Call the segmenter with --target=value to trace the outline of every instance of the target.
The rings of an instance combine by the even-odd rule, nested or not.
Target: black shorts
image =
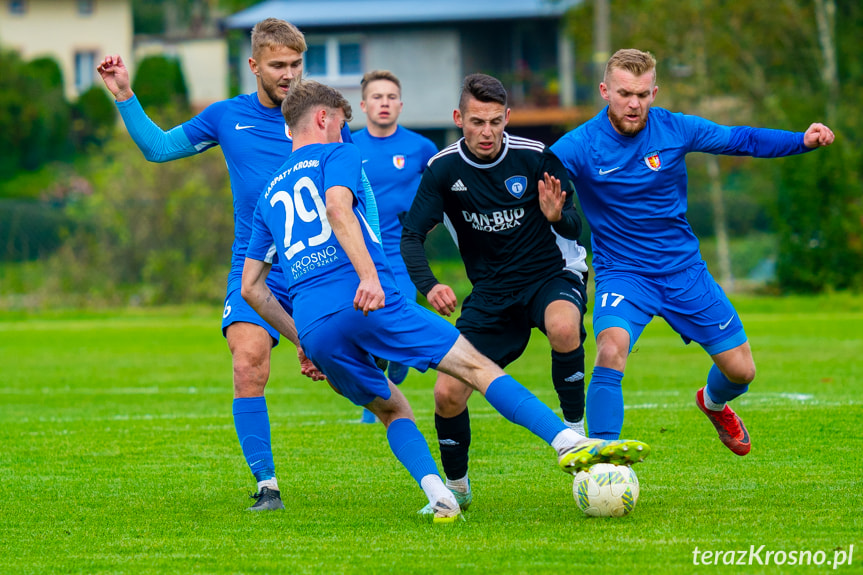
[[[529,341],[532,327],[536,327],[546,334],[544,322],[545,309],[554,301],[562,300],[571,301],[579,309],[581,317],[581,341],[586,337],[583,320],[586,309],[586,287],[578,276],[562,269],[558,274],[532,284],[521,290],[505,293],[491,293],[481,289],[473,291],[464,301],[456,326],[462,335],[467,339],[481,352],[503,368],[519,357],[524,351]]]

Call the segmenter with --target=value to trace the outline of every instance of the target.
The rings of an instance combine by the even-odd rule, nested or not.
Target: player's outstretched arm
[[[258,314],[281,334],[299,348],[300,344],[295,324],[293,320],[274,296],[266,283],[266,279],[272,264],[246,257],[242,276],[241,295]]]
[[[383,308],[385,304],[385,295],[380,283],[374,263],[366,247],[359,221],[353,211],[353,193],[349,188],[342,186],[334,186],[326,190],[326,216],[337,239],[347,255],[359,277],[360,281],[354,300],[354,309],[361,309],[366,316],[371,311]]]
[[[182,127],[178,126],[168,131],[164,131],[147,116],[131,89],[128,70],[119,55],[109,55],[96,67],[106,86],[116,100],[118,109],[130,135],[148,161],[161,163],[197,154],[201,151],[191,144]]]
[[[129,73],[122,59],[119,55],[107,55],[97,67],[97,70],[101,77],[107,88],[118,102],[125,101],[133,97],[134,94],[131,89],[130,82]]]
[[[826,146],[832,144],[835,138],[834,133],[827,126],[820,123],[812,123],[804,134],[804,145],[809,148],[814,148]]]

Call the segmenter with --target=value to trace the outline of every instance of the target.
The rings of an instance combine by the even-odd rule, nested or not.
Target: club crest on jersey
[[[285,125],[285,131],[286,135],[289,140],[292,140],[292,133],[290,128],[286,123]]]
[[[405,164],[405,155],[394,155],[392,158],[393,164],[395,168],[400,170],[404,168]]]
[[[527,178],[524,176],[514,176],[507,179],[505,183],[507,189],[511,195],[518,199],[522,197],[526,190],[527,186]]]
[[[649,153],[644,156],[644,160],[646,164],[651,170],[655,171],[659,171],[661,167],[661,160],[658,151],[654,151]]]

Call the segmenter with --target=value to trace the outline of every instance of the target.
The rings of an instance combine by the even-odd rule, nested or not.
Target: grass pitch
[[[710,360],[699,347],[687,346],[659,319],[650,324],[631,357],[623,387],[627,406],[624,435],[651,443],[654,455],[636,467],[642,496],[632,514],[619,520],[585,518],[572,501],[572,480],[557,470],[552,450],[531,434],[504,421],[478,394],[470,402],[473,425],[471,460],[474,502],[464,523],[436,527],[417,520],[416,511],[426,503],[422,492],[388,450],[382,425],[358,425],[360,410],[322,384],[300,377],[291,344],[278,346],[267,393],[278,477],[287,511],[261,514],[244,513],[255,485],[240,452],[231,417],[230,356],[218,328],[220,309],[191,308],[3,317],[0,321],[0,442],[0,573],[579,573],[752,573],[863,572],[863,404],[859,392],[863,376],[863,298],[837,297],[781,299],[736,298],[760,370],[749,395],[734,403],[753,436],[752,454],[740,459],[722,446],[709,422],[694,405],[694,393],[705,379]],[[536,336],[525,355],[508,371],[555,408],[547,341]],[[434,375],[412,372],[403,387],[435,456],[432,390]],[[587,356],[591,362],[596,346],[589,339]]]

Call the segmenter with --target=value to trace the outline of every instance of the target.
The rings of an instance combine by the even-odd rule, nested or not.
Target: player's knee
[[[269,353],[261,353],[254,350],[236,350],[233,355],[233,376],[235,392],[239,397],[261,395],[266,384],[269,374]]]
[[[435,409],[437,413],[445,417],[453,417],[461,413],[467,407],[467,399],[470,394],[470,390],[465,388],[463,383],[455,379],[448,378],[439,380],[436,384],[434,389]]]
[[[552,348],[559,353],[566,353],[575,350],[581,345],[581,326],[567,321],[561,321],[547,326],[547,335]]]
[[[746,385],[750,383],[754,380],[756,373],[755,364],[750,362],[748,365],[743,365],[738,367],[729,374],[726,375],[730,381],[737,384]]]
[[[622,341],[617,338],[606,338],[597,342],[597,357],[596,364],[600,366],[613,368],[622,371],[629,353],[628,342]]]

